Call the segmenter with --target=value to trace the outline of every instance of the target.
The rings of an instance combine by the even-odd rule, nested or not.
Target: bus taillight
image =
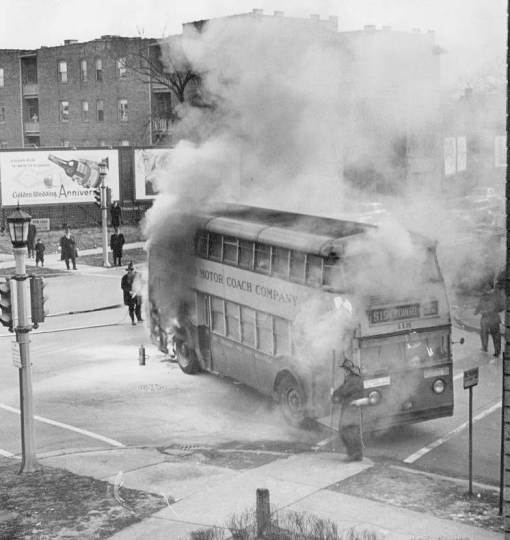
[[[436,379],[433,384],[432,387],[433,392],[437,394],[443,394],[446,388],[446,384],[443,379]]]

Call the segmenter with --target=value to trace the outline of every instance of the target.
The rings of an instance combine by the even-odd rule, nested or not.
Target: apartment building
[[[84,43],[68,40],[61,46],[40,48],[32,51],[0,50],[0,148],[70,146],[83,147],[98,146],[139,145],[151,144],[150,83],[141,74],[128,69],[127,58],[146,58],[151,40],[139,38],[126,38],[115,36],[103,36],[98,39]]]

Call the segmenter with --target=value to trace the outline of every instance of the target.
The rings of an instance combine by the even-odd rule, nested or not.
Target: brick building
[[[31,146],[69,146],[84,147],[91,146],[146,145],[151,143],[150,85],[136,73],[126,68],[126,57],[146,55],[150,44],[153,40],[112,36],[103,36],[99,39],[83,43],[67,40],[63,46],[44,47],[31,51],[0,50],[0,146],[4,148],[17,148]]]

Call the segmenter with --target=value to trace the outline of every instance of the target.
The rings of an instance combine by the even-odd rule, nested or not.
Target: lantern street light
[[[109,170],[109,164],[108,157],[99,162],[99,174],[101,185],[100,184],[101,192],[101,213],[102,233],[103,255],[103,267],[111,267],[108,258],[108,242],[107,219],[107,196],[105,180],[107,174]]]
[[[29,343],[29,332],[32,328],[29,322],[28,306],[26,304],[27,292],[27,278],[25,264],[25,258],[29,226],[31,221],[31,215],[19,209],[19,203],[17,209],[6,218],[14,253],[16,273],[13,279],[16,284],[16,299],[11,298],[12,303],[17,306],[17,326],[15,327],[16,341],[19,345],[20,365],[18,365],[19,371],[20,399],[22,458],[20,473],[35,471],[37,464],[35,449],[34,422],[32,388]]]

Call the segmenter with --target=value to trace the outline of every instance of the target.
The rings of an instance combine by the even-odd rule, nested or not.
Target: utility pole
[[[99,163],[99,173],[101,181],[101,213],[102,233],[103,255],[103,267],[111,267],[108,258],[108,234],[107,225],[108,221],[107,210],[107,187],[105,181],[105,179],[109,169],[108,158],[106,158]]]
[[[506,176],[506,275],[505,286],[506,300],[505,323],[505,346],[503,354],[503,369],[502,402],[501,457],[500,486],[500,511],[503,515],[505,537],[510,536],[510,182],[507,169]],[[508,165],[508,146],[507,148],[507,167]],[[507,75],[510,69],[507,63]],[[507,132],[509,125],[507,114]]]

